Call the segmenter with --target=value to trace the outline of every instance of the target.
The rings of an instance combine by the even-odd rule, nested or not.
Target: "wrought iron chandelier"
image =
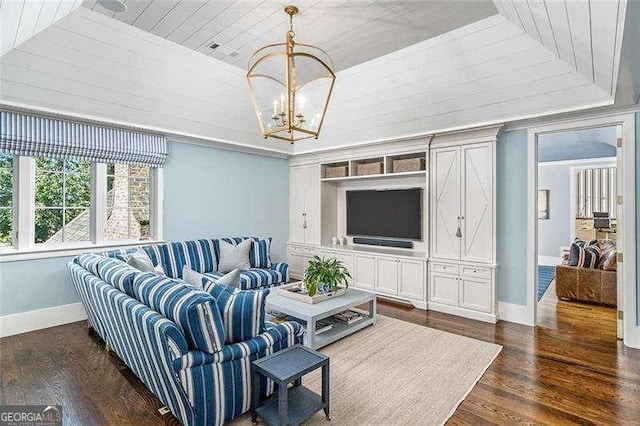
[[[335,80],[335,74],[333,64],[328,54],[316,46],[294,42],[293,17],[299,12],[297,7],[290,5],[283,10],[289,15],[289,30],[286,35],[285,43],[268,45],[256,51],[249,60],[247,79],[254,106],[264,138],[271,137],[287,140],[291,143],[299,140],[313,137],[317,139],[323,123]]]

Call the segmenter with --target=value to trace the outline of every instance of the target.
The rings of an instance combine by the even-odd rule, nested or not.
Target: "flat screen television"
[[[354,190],[346,192],[347,228],[347,234],[351,236],[376,237],[416,240],[422,240],[422,188],[417,188],[397,190]]]

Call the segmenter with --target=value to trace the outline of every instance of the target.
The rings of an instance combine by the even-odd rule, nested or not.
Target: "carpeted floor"
[[[330,356],[331,422],[327,422],[321,411],[304,424],[321,425],[401,425],[412,424],[435,425],[444,424],[482,376],[501,350],[501,346],[445,332],[379,315],[377,324],[320,350]],[[303,384],[316,392],[320,391],[320,371],[305,376]],[[250,425],[250,415],[246,414],[231,424],[236,425]]]
[[[538,281],[537,296],[539,302],[555,277],[555,266],[538,265]]]

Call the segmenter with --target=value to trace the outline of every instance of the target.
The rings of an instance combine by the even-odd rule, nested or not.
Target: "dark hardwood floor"
[[[553,299],[540,302],[540,326],[535,328],[504,322],[493,325],[439,313],[413,309],[380,301],[377,308],[380,314],[458,334],[503,345],[504,349],[449,421],[450,425],[467,424],[640,424],[640,351],[626,348],[615,338],[615,311],[607,308],[569,303]],[[170,424],[177,423],[171,414],[162,416],[156,411],[162,405],[118,359],[104,350],[100,341],[88,333],[86,323],[82,322],[0,339],[0,400],[2,404],[51,403],[62,404],[66,424]]]

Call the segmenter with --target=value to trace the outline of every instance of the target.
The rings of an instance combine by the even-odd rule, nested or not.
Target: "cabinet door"
[[[460,279],[459,300],[459,306],[461,307],[483,312],[492,312],[492,300],[491,281],[488,279],[483,279],[463,277]]]
[[[304,229],[305,235],[305,242],[308,244],[320,244],[320,237],[321,231],[320,226],[320,170],[319,165],[304,166],[304,186],[305,190],[304,199],[304,210],[306,225]]]
[[[290,171],[290,242],[297,243],[304,243],[305,235],[305,230],[303,226],[304,222],[305,194],[305,172],[304,167],[298,167],[292,167]]]
[[[343,265],[349,272],[352,278],[348,279],[349,285],[353,285],[353,278],[355,277],[354,264],[354,256],[350,253],[346,253],[338,252],[335,254],[335,258],[340,261]]]
[[[399,259],[380,257],[376,259],[376,272],[377,276],[376,281],[376,290],[380,292],[397,295],[398,293],[398,278],[399,270],[398,272]]]
[[[462,147],[462,210],[462,260],[481,262],[493,262],[493,148],[491,144],[475,144]]]
[[[458,305],[458,283],[459,281],[457,276],[437,273],[432,273],[430,283],[430,301],[438,303],[456,306]]]
[[[375,271],[376,273],[375,256],[361,255],[357,254],[355,257],[355,282],[354,286],[360,288],[374,290],[376,281]]]
[[[400,260],[399,265],[399,279],[400,295],[409,298],[419,300],[425,300],[425,262],[421,261],[404,260]]]
[[[459,224],[460,211],[460,147],[450,147],[431,150],[431,213],[430,217],[432,257],[459,260],[461,243],[456,235]]]
[[[290,269],[290,273],[294,278],[301,279],[304,273],[305,268],[306,256],[302,254],[298,253],[289,252],[288,261]]]

